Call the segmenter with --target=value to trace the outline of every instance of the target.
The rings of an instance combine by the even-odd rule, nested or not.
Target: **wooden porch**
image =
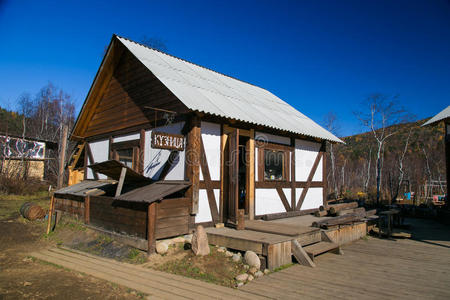
[[[293,262],[292,256],[294,256],[299,263],[313,267],[315,266],[314,261],[315,256],[331,251],[336,253],[340,253],[340,242],[332,239],[338,235],[334,232],[329,232],[310,226],[313,216],[302,216],[300,217],[287,219],[274,221],[250,220],[245,221],[245,230],[238,230],[230,228],[206,228],[208,239],[210,244],[221,246],[241,251],[252,251],[259,255],[262,260],[266,262],[265,266],[271,270]]]

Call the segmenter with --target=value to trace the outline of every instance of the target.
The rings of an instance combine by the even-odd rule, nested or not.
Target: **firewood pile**
[[[360,222],[372,217],[376,214],[376,209],[366,211],[364,207],[358,207],[358,202],[350,202],[346,203],[335,204],[326,206],[321,206],[319,210],[315,212],[315,217],[322,217],[329,216],[333,218],[327,218],[323,220],[313,222],[312,226],[320,228],[327,228],[339,225],[351,224],[355,222]]]

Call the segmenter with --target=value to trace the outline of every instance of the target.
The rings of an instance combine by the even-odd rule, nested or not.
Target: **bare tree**
[[[331,173],[332,183],[334,194],[334,196],[337,200],[338,194],[338,190],[336,176],[336,167],[333,143],[328,143],[329,147],[330,158],[331,164]],[[324,121],[325,128],[334,134],[337,135],[339,128],[337,122],[337,117],[335,113],[334,112],[330,112],[325,116]]]
[[[380,202],[381,180],[382,172],[384,147],[387,139],[396,133],[398,129],[394,125],[400,124],[406,121],[406,111],[397,105],[398,98],[397,96],[391,97],[380,94],[374,94],[369,96],[363,104],[364,111],[355,112],[355,115],[364,127],[368,128],[371,132],[376,142],[377,147],[376,156],[376,189],[377,193],[376,198],[377,206]]]
[[[364,193],[367,193],[368,191],[368,187],[370,180],[371,161],[372,159],[372,149],[373,148],[369,147],[369,152],[367,161],[367,165],[366,170],[367,170],[365,175],[364,182],[363,187],[364,185]]]
[[[396,188],[394,194],[391,201],[395,202],[398,196],[400,188],[403,182],[404,176],[404,169],[403,162],[408,149],[412,128],[410,128],[405,144],[404,148],[399,158],[398,159],[398,166],[399,174]]]

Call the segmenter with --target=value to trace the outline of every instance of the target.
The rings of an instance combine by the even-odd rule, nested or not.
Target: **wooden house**
[[[272,214],[288,215],[293,212],[315,209],[324,204],[326,197],[326,142],[338,143],[339,139],[285,102],[266,90],[121,37],[114,35],[71,134],[71,139],[80,143],[76,166],[86,180],[105,180],[118,177],[118,171],[98,171],[115,160],[127,165],[128,172],[159,182],[182,186],[184,190],[171,186],[176,196],[165,195],[157,199],[147,196],[152,194],[152,184],[138,188],[133,197],[125,196],[133,191],[109,197],[103,196],[104,203],[98,206],[97,211],[118,200],[139,202],[139,197],[147,197],[146,203],[156,203],[162,207],[147,211],[148,216],[158,220],[170,217],[172,223],[154,227],[156,238],[187,233],[197,224],[209,226],[219,223],[236,226],[239,209],[244,212],[245,218],[253,219]],[[138,236],[145,238],[145,219],[141,229]],[[83,204],[79,204],[80,214],[83,214]],[[166,200],[168,196],[178,201]],[[61,193],[55,197],[64,198]],[[174,230],[164,230],[170,226]],[[134,234],[125,230],[118,231]]]

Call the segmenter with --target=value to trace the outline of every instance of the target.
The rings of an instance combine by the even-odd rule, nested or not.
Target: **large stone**
[[[258,271],[254,274],[255,278],[257,278],[262,277],[264,274],[262,271]]]
[[[226,257],[232,257],[233,255],[233,253],[229,251],[226,251],[225,254]]]
[[[249,282],[253,280],[254,278],[254,276],[250,275],[249,275],[247,279]]]
[[[233,254],[232,259],[232,261],[237,263],[238,262],[241,260],[241,256],[240,256],[237,254]]]
[[[192,240],[192,250],[195,255],[199,255],[201,256],[208,255],[210,252],[207,235],[205,229],[200,224],[196,229],[193,235]]]
[[[185,242],[190,244],[192,241],[192,236],[194,235],[190,234],[188,235],[184,235]]]
[[[259,258],[255,252],[251,251],[246,251],[246,252],[244,256],[245,262],[251,267],[256,267],[254,268],[260,269],[261,263]]]
[[[157,243],[156,244],[156,252],[159,254],[163,254],[167,253],[168,249],[168,244],[164,242],[159,242]]]
[[[222,253],[227,251],[225,247],[219,247],[217,250],[217,252],[221,252]]]
[[[240,274],[235,277],[236,280],[242,282],[243,282],[247,281],[249,275],[245,273],[241,274]]]
[[[251,267],[248,271],[249,273],[253,275],[257,272],[258,272],[259,269],[255,267]]]

